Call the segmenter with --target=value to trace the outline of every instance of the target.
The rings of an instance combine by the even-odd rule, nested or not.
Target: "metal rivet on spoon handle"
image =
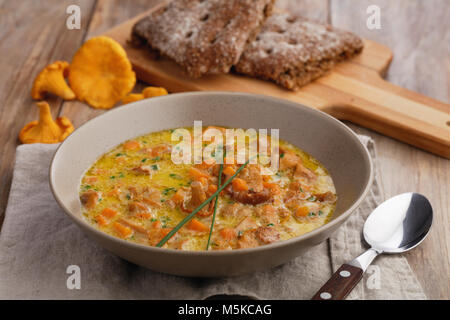
[[[415,247],[421,243],[428,233],[432,223],[433,214],[431,205],[427,199],[422,195],[415,193],[404,193],[396,196],[380,204],[369,216],[364,225],[364,239],[371,247],[370,249],[347,264],[343,264],[311,299],[316,300],[337,300],[344,299],[351,291],[360,280],[367,268],[376,256],[381,253],[399,253],[407,251]]]

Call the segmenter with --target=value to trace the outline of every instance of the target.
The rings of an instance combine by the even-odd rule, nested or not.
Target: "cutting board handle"
[[[339,72],[330,77],[326,77],[319,81],[331,89],[339,90],[329,104],[320,109],[342,120],[347,120],[387,135],[420,148],[450,159],[450,105],[446,104],[395,85],[382,79],[376,71],[371,74],[359,72],[356,69],[354,74],[348,74],[344,72]]]

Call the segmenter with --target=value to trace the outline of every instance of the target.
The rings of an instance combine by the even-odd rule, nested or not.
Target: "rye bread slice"
[[[360,52],[363,47],[363,41],[353,33],[334,28],[329,25],[316,22],[297,16],[293,16],[285,12],[278,12],[272,14],[263,25],[260,32],[254,40],[248,43],[235,69],[238,73],[273,81],[282,86],[291,90],[296,90],[302,86],[323,75],[328,71],[338,62],[349,58]]]
[[[204,74],[227,73],[233,65],[237,63],[248,40],[255,37],[265,19],[270,13],[274,0],[173,0],[167,6],[163,7],[137,22],[133,27],[132,36],[132,42],[144,43],[160,53],[174,60],[185,69],[190,76],[199,77]]]

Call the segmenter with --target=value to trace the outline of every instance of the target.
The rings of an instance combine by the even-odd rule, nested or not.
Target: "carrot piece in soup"
[[[187,191],[181,188],[176,191],[176,193],[172,196],[171,200],[177,205],[180,206],[183,204]]]
[[[160,229],[162,228],[162,224],[161,221],[157,220],[158,221],[154,221],[151,225],[152,228],[155,229]]]
[[[237,234],[234,228],[222,228],[224,229],[220,230],[220,236],[225,239],[227,240],[231,240],[237,238]]]
[[[214,185],[212,184],[208,186],[208,190],[207,191],[209,195],[211,195],[216,192],[218,188],[217,189],[217,185]]]
[[[208,179],[204,177],[200,177],[198,181],[204,186],[207,186],[208,184]]]
[[[136,217],[144,219],[148,219],[152,217],[153,216],[149,213],[139,213],[135,215]]]
[[[201,232],[205,232],[209,231],[209,228],[204,224],[198,220],[197,219],[193,219],[188,223],[187,227],[188,229]]]
[[[113,225],[114,228],[117,232],[121,238],[128,238],[132,233],[132,229],[128,227],[123,225],[123,224],[116,222]]]
[[[235,178],[232,182],[233,190],[236,191],[247,191],[249,189],[247,184],[245,180],[239,178]]]
[[[149,243],[151,246],[155,246],[173,229],[171,228],[162,228],[160,229],[152,229],[150,230],[148,235]]]
[[[98,177],[94,176],[90,176],[85,178],[86,183],[94,183],[98,181]]]
[[[107,225],[109,221],[102,215],[97,215],[95,218],[96,221],[98,225],[103,226]]]
[[[228,175],[226,176],[231,176],[235,174],[235,172],[236,172],[232,166],[226,166],[223,170],[223,174]]]
[[[139,142],[132,140],[133,141],[129,141],[125,143],[124,144],[124,149],[132,151],[130,150],[136,150],[140,148],[140,146]]]
[[[106,208],[102,210],[101,215],[109,219],[111,219],[115,217],[118,213],[117,211],[109,208]]]
[[[210,176],[210,175],[202,170],[199,169],[194,167],[191,167],[189,170],[189,174],[193,180],[200,180],[200,178],[204,178],[208,179]]]
[[[202,170],[206,170],[210,168],[216,164],[214,161],[210,163],[204,162],[203,162],[200,164],[195,164],[195,167]]]
[[[309,213],[310,210],[309,209],[307,206],[300,206],[302,207],[298,207],[295,211],[295,215],[298,217],[306,217]]]
[[[115,197],[119,196],[121,191],[120,186],[114,186],[114,188],[106,194],[109,196]]]
[[[268,189],[269,189],[271,193],[277,195],[275,194],[280,194],[281,190],[280,186],[279,185],[275,183],[263,182],[263,186]]]

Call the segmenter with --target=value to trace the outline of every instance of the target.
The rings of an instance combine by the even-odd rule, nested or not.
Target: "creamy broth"
[[[123,143],[99,158],[87,171],[81,180],[80,193],[84,218],[100,230],[117,237],[153,247],[190,212],[217,190],[219,165],[203,163],[198,165],[174,164],[171,159],[171,150],[179,141],[171,141],[172,129],[148,134]],[[325,224],[332,216],[336,201],[335,189],[331,177],[323,166],[309,155],[290,143],[280,140],[280,167],[277,173],[272,175],[262,175],[262,166],[258,164],[248,164],[224,191],[220,193],[211,241],[210,250],[227,250],[254,247],[285,240],[307,233]],[[163,247],[181,250],[205,250],[209,234],[214,204],[214,199],[167,242]],[[229,165],[225,164],[223,168],[222,183],[230,177],[240,165]]]

